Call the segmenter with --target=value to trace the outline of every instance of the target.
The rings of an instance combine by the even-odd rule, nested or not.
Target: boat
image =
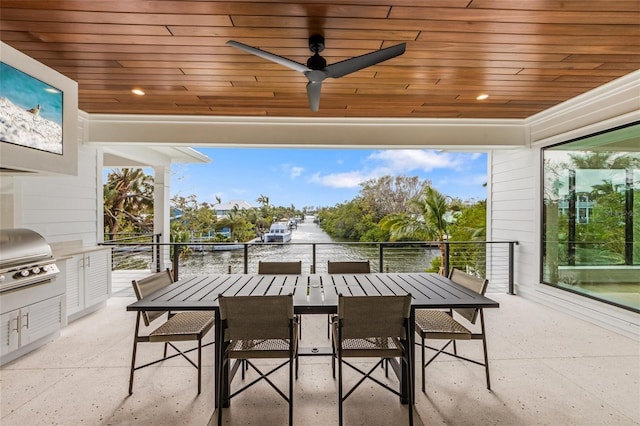
[[[272,224],[268,232],[263,234],[262,238],[263,242],[267,243],[272,242],[287,243],[291,240],[292,234],[287,222],[277,222]]]

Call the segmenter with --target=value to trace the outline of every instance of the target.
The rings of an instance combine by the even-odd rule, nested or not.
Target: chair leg
[[[132,393],[132,389],[134,377],[135,366],[135,362],[137,350],[138,336],[139,326],[141,313],[142,312],[138,311],[137,316],[134,334],[134,340],[133,344],[132,357],[130,375],[129,390],[129,395],[133,394]]]
[[[424,334],[421,334],[421,354],[422,362],[421,366],[422,372],[422,392],[426,394],[425,385],[426,368],[425,361],[425,338]]]
[[[294,364],[293,366],[294,360],[294,356],[290,356],[289,363],[289,426],[293,426],[293,382]],[[295,357],[296,367],[296,373],[297,371],[297,357]]]
[[[226,386],[225,381],[226,376],[223,372],[225,367],[225,363],[229,360],[225,359],[225,355],[226,351],[223,342],[220,346],[220,351],[218,355],[220,361],[219,363],[218,380],[217,384],[218,388],[218,402],[217,407],[218,413],[218,426],[222,426],[223,395],[223,386]]]
[[[338,383],[339,405],[339,426],[343,426],[343,399],[342,378],[343,380],[342,373],[343,375],[342,366],[342,359],[339,348],[337,352],[338,374]]]
[[[489,390],[491,390],[490,383],[489,365],[488,358],[488,354],[486,340],[485,328],[484,323],[483,310],[479,309],[482,338],[483,347],[484,361],[486,378],[487,388]]]
[[[409,420],[409,425],[413,426],[413,410],[415,401],[414,398],[414,385],[413,376],[414,378],[413,369],[415,368],[411,354],[411,349],[413,349],[410,345],[410,341],[407,341],[405,349],[405,354],[407,365],[407,373],[408,377],[404,379],[408,381],[408,398]]]
[[[202,352],[202,342],[200,337],[198,340],[198,366],[197,370],[198,374],[198,396],[201,392],[201,370],[202,362],[201,364]]]

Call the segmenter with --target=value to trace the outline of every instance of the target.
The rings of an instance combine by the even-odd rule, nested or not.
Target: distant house
[[[235,208],[239,210],[245,210],[254,208],[255,207],[245,200],[241,200],[232,200],[228,202],[216,204],[212,206],[216,213],[218,219],[224,218],[231,211]],[[227,227],[217,230],[217,233],[221,234],[229,238],[231,230]]]
[[[232,200],[228,202],[216,204],[212,206],[216,213],[219,218],[226,216],[228,212],[236,208],[240,210],[245,210],[254,208],[255,207],[245,200],[241,200]]]

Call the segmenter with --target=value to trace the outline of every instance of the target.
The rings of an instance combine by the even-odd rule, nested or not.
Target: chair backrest
[[[258,266],[258,274],[302,274],[302,261],[292,262],[283,262],[259,261]]]
[[[370,264],[369,260],[363,261],[331,261],[329,260],[327,264],[329,274],[352,273],[370,273]]]
[[[173,278],[170,270],[168,268],[167,270],[155,273],[139,280],[132,280],[132,285],[137,299],[139,300],[155,292],[156,291],[166,287],[173,283]],[[145,325],[148,326],[153,321],[163,315],[167,311],[143,311],[142,314]]]
[[[488,286],[488,280],[468,274],[457,269],[453,268],[450,272],[449,277],[450,280],[463,286],[479,294],[484,295]],[[470,322],[475,324],[478,314],[478,309],[468,308],[464,309],[460,308],[454,310],[459,314]]]
[[[225,334],[225,340],[245,339],[249,340],[272,339],[288,339],[290,335],[290,324],[294,317],[293,294],[287,295],[253,296],[227,296],[219,295],[220,317],[226,325]]]
[[[379,337],[391,337],[406,338],[405,322],[409,318],[411,305],[411,295],[401,296],[344,296],[340,293],[338,301],[338,317],[342,324],[342,339],[355,339]]]

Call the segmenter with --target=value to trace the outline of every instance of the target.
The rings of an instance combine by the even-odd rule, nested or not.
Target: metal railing
[[[516,241],[443,242],[291,242],[283,244],[254,242],[242,243],[201,242],[191,243],[159,243],[159,235],[147,236],[146,241],[110,241],[103,244],[113,246],[113,270],[147,269],[158,272],[163,267],[171,265],[175,279],[181,274],[188,275],[207,273],[256,273],[259,260],[302,260],[305,269],[312,273],[326,272],[327,260],[370,260],[372,271],[385,272],[417,272],[432,271],[447,274],[453,267],[488,279],[493,290],[503,288],[510,294],[514,294],[514,260]],[[443,256],[444,262],[432,261]]]

